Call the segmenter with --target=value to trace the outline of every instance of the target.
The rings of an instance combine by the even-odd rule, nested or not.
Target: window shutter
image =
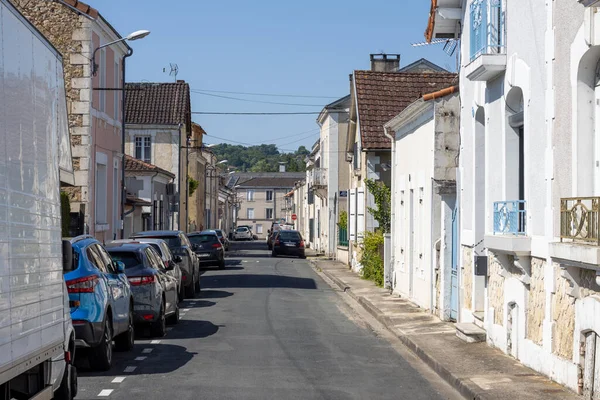
[[[357,188],[356,210],[357,238],[360,239],[364,237],[365,223],[365,189],[362,187]]]
[[[350,197],[349,206],[349,237],[351,241],[356,241],[356,189],[351,189],[349,192],[349,199]]]

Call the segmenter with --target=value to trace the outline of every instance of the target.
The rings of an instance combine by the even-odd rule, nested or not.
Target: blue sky
[[[326,104],[349,93],[349,75],[355,69],[369,69],[369,53],[400,53],[402,66],[423,57],[445,68],[455,69],[455,57],[450,57],[442,51],[442,45],[412,47],[411,43],[422,42],[431,0],[372,0],[368,1],[308,0],[297,2],[266,0],[251,1],[163,0],[87,0],[123,35],[141,29],[151,30],[151,35],[142,40],[131,42],[134,52],[127,65],[127,80],[162,82],[174,80],[168,73],[170,62],[179,66],[178,78],[188,82],[192,90],[259,93],[321,97],[254,96],[230,93],[208,92],[213,95],[233,97],[256,101],[306,104],[311,106],[265,104],[216,97],[192,92],[192,111],[243,112],[318,112]],[[268,116],[194,115],[193,120],[203,126],[209,136],[204,139],[206,143],[256,144],[274,143],[283,151],[295,149],[300,145],[311,146],[318,137],[316,115]]]

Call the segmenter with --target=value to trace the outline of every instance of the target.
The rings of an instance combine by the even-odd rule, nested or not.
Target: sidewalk
[[[454,324],[442,321],[409,302],[396,296],[390,295],[388,290],[379,288],[373,283],[361,278],[339,262],[312,258],[311,263],[342,290],[346,292],[392,332],[412,351],[462,394],[469,399],[520,399],[583,399],[581,397],[521,364],[516,360],[489,346],[485,343],[466,343],[457,337]]]

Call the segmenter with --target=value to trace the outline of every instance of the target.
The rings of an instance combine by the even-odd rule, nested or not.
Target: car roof
[[[97,239],[90,235],[79,235],[81,236],[74,237],[69,240],[72,245],[73,249],[74,248],[80,249],[95,243],[101,244],[100,243]]]
[[[301,233],[297,230],[288,229],[285,229],[278,231],[278,233],[284,232],[288,232]]]
[[[156,236],[173,237],[177,236],[184,232],[177,230],[155,230],[153,231],[148,231],[138,232],[131,235],[130,234],[130,238],[151,236],[152,237]]]
[[[106,245],[107,251],[112,252],[140,252],[144,249],[149,247],[151,248],[150,244],[135,242],[137,243],[110,243]]]
[[[216,230],[203,230],[205,231],[196,232],[188,234],[188,236],[204,235],[211,234],[217,236],[217,233],[214,231]]]

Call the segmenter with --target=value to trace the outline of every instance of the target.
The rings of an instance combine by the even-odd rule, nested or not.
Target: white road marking
[[[153,350],[153,348],[144,348],[142,351],[142,353],[146,353],[147,354],[152,352]]]
[[[162,341],[160,340],[153,340],[149,343],[154,344],[158,344]]]
[[[187,312],[191,310],[189,309],[183,309],[180,311],[185,312]]]
[[[180,317],[182,317],[186,315],[185,311],[184,313],[183,311],[181,314],[180,312]]]
[[[125,379],[125,377],[116,377],[110,382],[113,383],[122,383]]]
[[[144,356],[138,356],[140,357],[136,357],[135,360],[136,361],[142,361],[146,359],[148,357]]]
[[[124,372],[129,373],[134,372],[137,367],[135,366],[129,366],[125,368]]]
[[[106,397],[110,396],[110,395],[113,391],[113,389],[103,389],[98,395],[98,397]]]
[[[257,263],[261,262],[257,260],[256,263]]]

